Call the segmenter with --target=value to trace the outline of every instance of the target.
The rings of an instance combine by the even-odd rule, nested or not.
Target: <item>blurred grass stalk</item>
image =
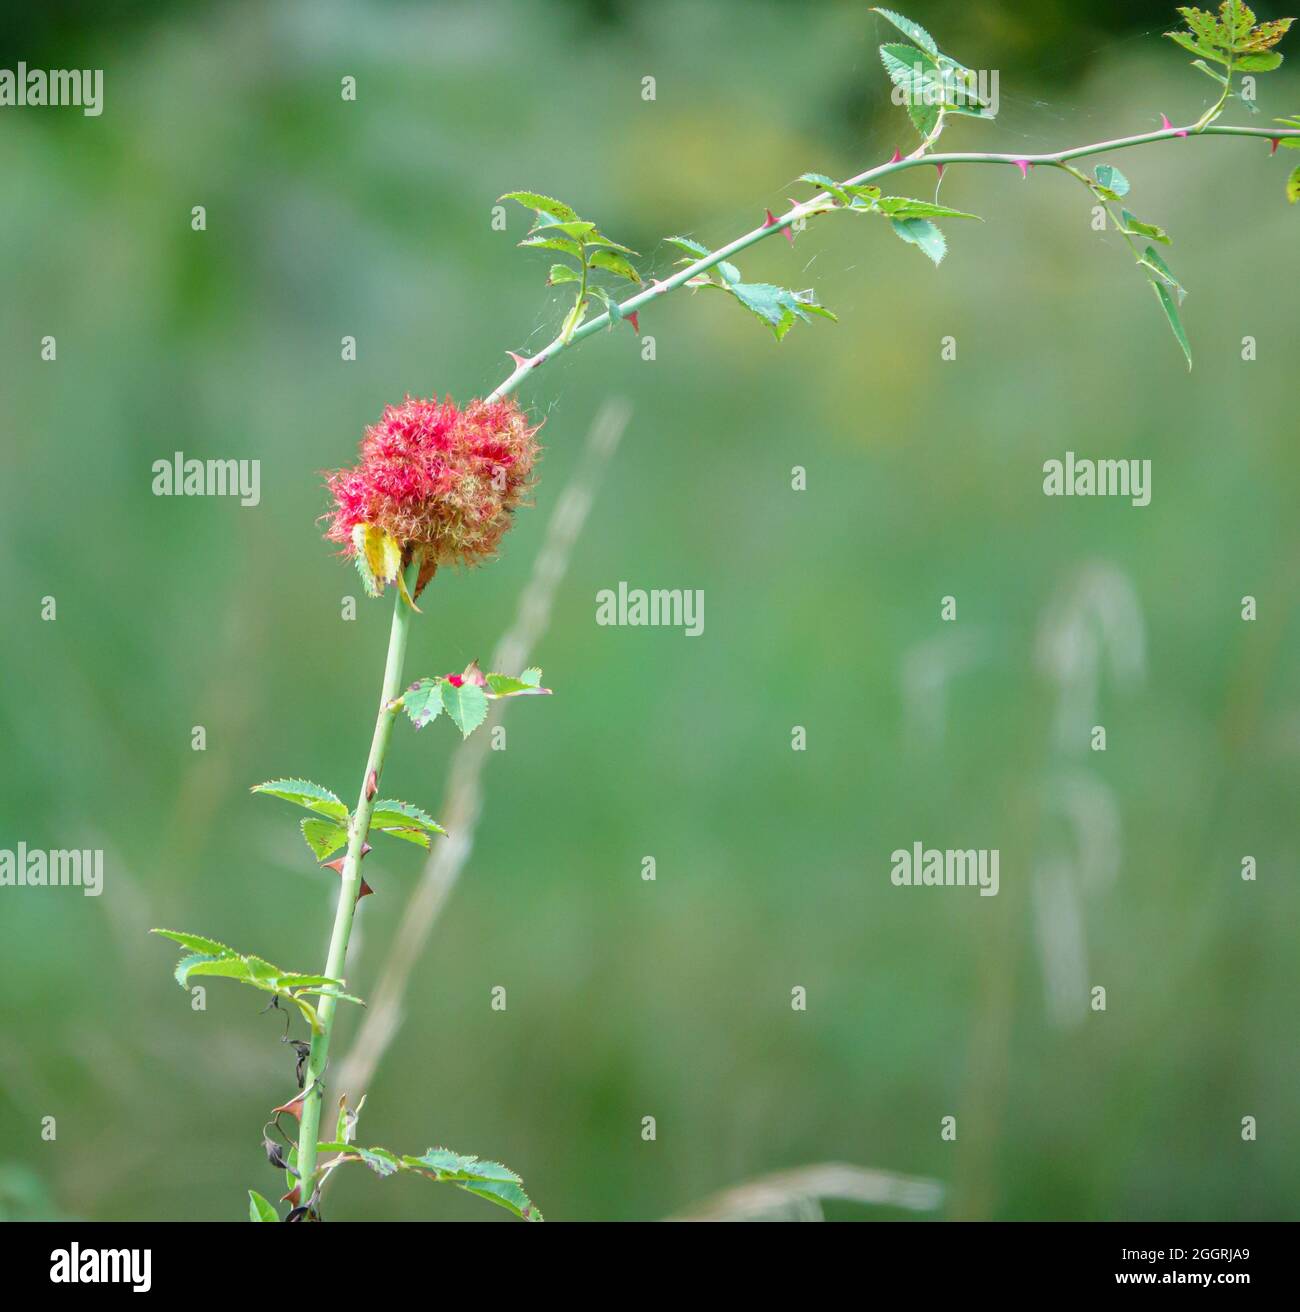
[[[801,1220],[824,1220],[819,1203],[824,1199],[895,1207],[915,1211],[935,1211],[944,1198],[943,1184],[933,1179],[904,1176],[843,1163],[821,1163],[762,1176],[717,1193],[695,1207],[668,1219],[682,1221]]]

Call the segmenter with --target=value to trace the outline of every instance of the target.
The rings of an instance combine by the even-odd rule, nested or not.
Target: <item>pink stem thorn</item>
[[[289,1114],[301,1122],[302,1112],[302,1103],[306,1096],[305,1091],[288,1102],[272,1110],[272,1115],[281,1114]]]
[[[895,163],[900,162],[904,159],[900,152],[896,147],[888,163]]]
[[[936,167],[938,179],[941,180],[943,176],[945,167],[944,163],[938,163],[934,166]]]
[[[512,351],[507,350],[506,353],[515,363],[517,367],[523,367],[528,365],[532,362],[528,359],[519,355]]]
[[[635,332],[639,333],[639,328],[638,311],[631,311],[626,314],[625,317]]]
[[[1018,159],[1012,162],[1021,170],[1022,178],[1027,179],[1028,173],[1030,166],[1029,161],[1022,159]]]
[[[1162,113],[1161,115],[1162,123],[1162,127],[1166,130],[1170,130],[1174,128],[1166,114]],[[1189,132],[1185,129],[1176,130],[1176,135],[1180,137],[1187,137]]]
[[[776,226],[778,222],[769,208],[765,212],[765,220],[763,226],[765,228]],[[783,230],[783,234],[792,246],[794,242],[794,238],[793,234],[787,225]]]
[[[1282,138],[1271,138],[1271,145],[1270,156],[1275,155],[1279,147]]]

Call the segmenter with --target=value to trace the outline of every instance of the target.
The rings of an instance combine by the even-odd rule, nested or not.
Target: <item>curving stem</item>
[[[923,165],[991,164],[1017,167],[1024,173],[1031,165],[1060,166],[1069,161],[1162,141],[1215,135],[1253,137],[1276,141],[1300,137],[1300,129],[1236,127],[1201,121],[1184,127],[1170,127],[1045,154],[915,152],[909,156],[870,168],[845,180],[842,185],[861,185],[891,174]],[[786,230],[799,219],[812,215],[833,198],[824,192],[807,201],[795,204],[784,214],[713,251],[620,303],[618,318],[625,318],[759,241]],[[612,320],[608,310],[566,334],[558,336],[534,356],[524,361],[486,398],[495,401],[514,391],[529,373],[569,346],[608,326]]]

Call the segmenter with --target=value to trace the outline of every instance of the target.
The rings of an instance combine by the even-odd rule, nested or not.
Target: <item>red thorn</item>
[[[371,800],[376,796],[378,789],[377,785],[378,781],[377,771],[372,768],[368,774],[365,787],[365,795],[367,800]]]
[[[937,163],[935,166],[937,171],[938,179],[942,179],[945,167],[944,163]]]
[[[775,218],[770,209],[765,210],[765,220],[763,226],[765,228],[777,226],[778,220]],[[794,236],[788,225],[783,228],[783,234],[792,246],[794,243]]]
[[[1271,146],[1270,155],[1275,155],[1279,147],[1282,138],[1271,138]]]
[[[300,1186],[296,1185],[291,1191],[280,1198],[279,1202],[288,1202],[295,1207],[299,1206],[301,1198]]]
[[[304,1091],[289,1102],[272,1110],[272,1115],[283,1113],[289,1114],[301,1122],[302,1112],[302,1104],[306,1095]]]
[[[506,353],[516,364],[516,366],[524,366],[533,362],[511,351],[507,350]]]
[[[625,316],[634,331],[639,333],[638,311],[632,311]]]
[[[1022,171],[1022,178],[1027,179],[1030,163],[1026,160],[1018,159],[1013,162]]]
[[[896,147],[888,163],[895,163],[900,162],[904,159],[900,152]]]
[[[659,279],[655,278],[651,282],[651,289],[657,292],[661,292],[667,289],[667,284]]]
[[[1169,130],[1174,127],[1166,115],[1162,112],[1161,116],[1162,122],[1162,126],[1165,130]],[[1176,135],[1180,137],[1187,137],[1189,133],[1185,130],[1176,130]]]
[[[342,877],[347,856],[341,856],[329,861],[321,863],[322,868],[333,870]],[[362,878],[358,892],[357,900],[375,891]],[[363,843],[361,855],[363,859],[372,850],[372,846],[367,843]]]

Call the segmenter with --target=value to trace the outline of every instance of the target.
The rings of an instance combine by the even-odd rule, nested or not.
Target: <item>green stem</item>
[[[940,153],[916,154],[871,168],[845,180],[844,185],[859,185],[922,165],[990,164],[1008,166],[1059,166],[1071,160],[1113,152],[1155,142],[1215,135],[1284,139],[1300,137],[1300,129],[1241,127],[1199,123],[1180,128],[1172,127],[1044,154],[980,153]],[[619,307],[619,319],[627,317],[761,240],[782,232],[832,199],[829,193],[822,193],[794,206],[773,223],[756,228],[623,301]],[[515,391],[529,373],[570,346],[611,324],[609,311],[588,320],[566,336],[562,333],[534,356],[522,362],[486,399],[495,401]]]
[[[361,860],[376,795],[371,786],[372,777],[376,785],[382,773],[398,708],[395,704],[400,688],[412,606],[404,598],[401,587],[393,587],[395,601],[378,714],[356,808],[349,824],[349,838],[324,974],[343,981],[349,940],[361,881]],[[300,1205],[309,1205],[316,1160],[326,1067],[337,998],[323,994],[317,1007],[322,1032],[313,1035],[305,1076],[297,1161],[301,1187]],[[405,574],[408,593],[414,588],[419,572],[418,562],[412,562]]]
[[[1197,122],[1193,130],[1198,133],[1202,132],[1219,117],[1231,93],[1231,82],[1233,70],[1231,56],[1229,56],[1222,94],[1216,104],[1209,108]]]

